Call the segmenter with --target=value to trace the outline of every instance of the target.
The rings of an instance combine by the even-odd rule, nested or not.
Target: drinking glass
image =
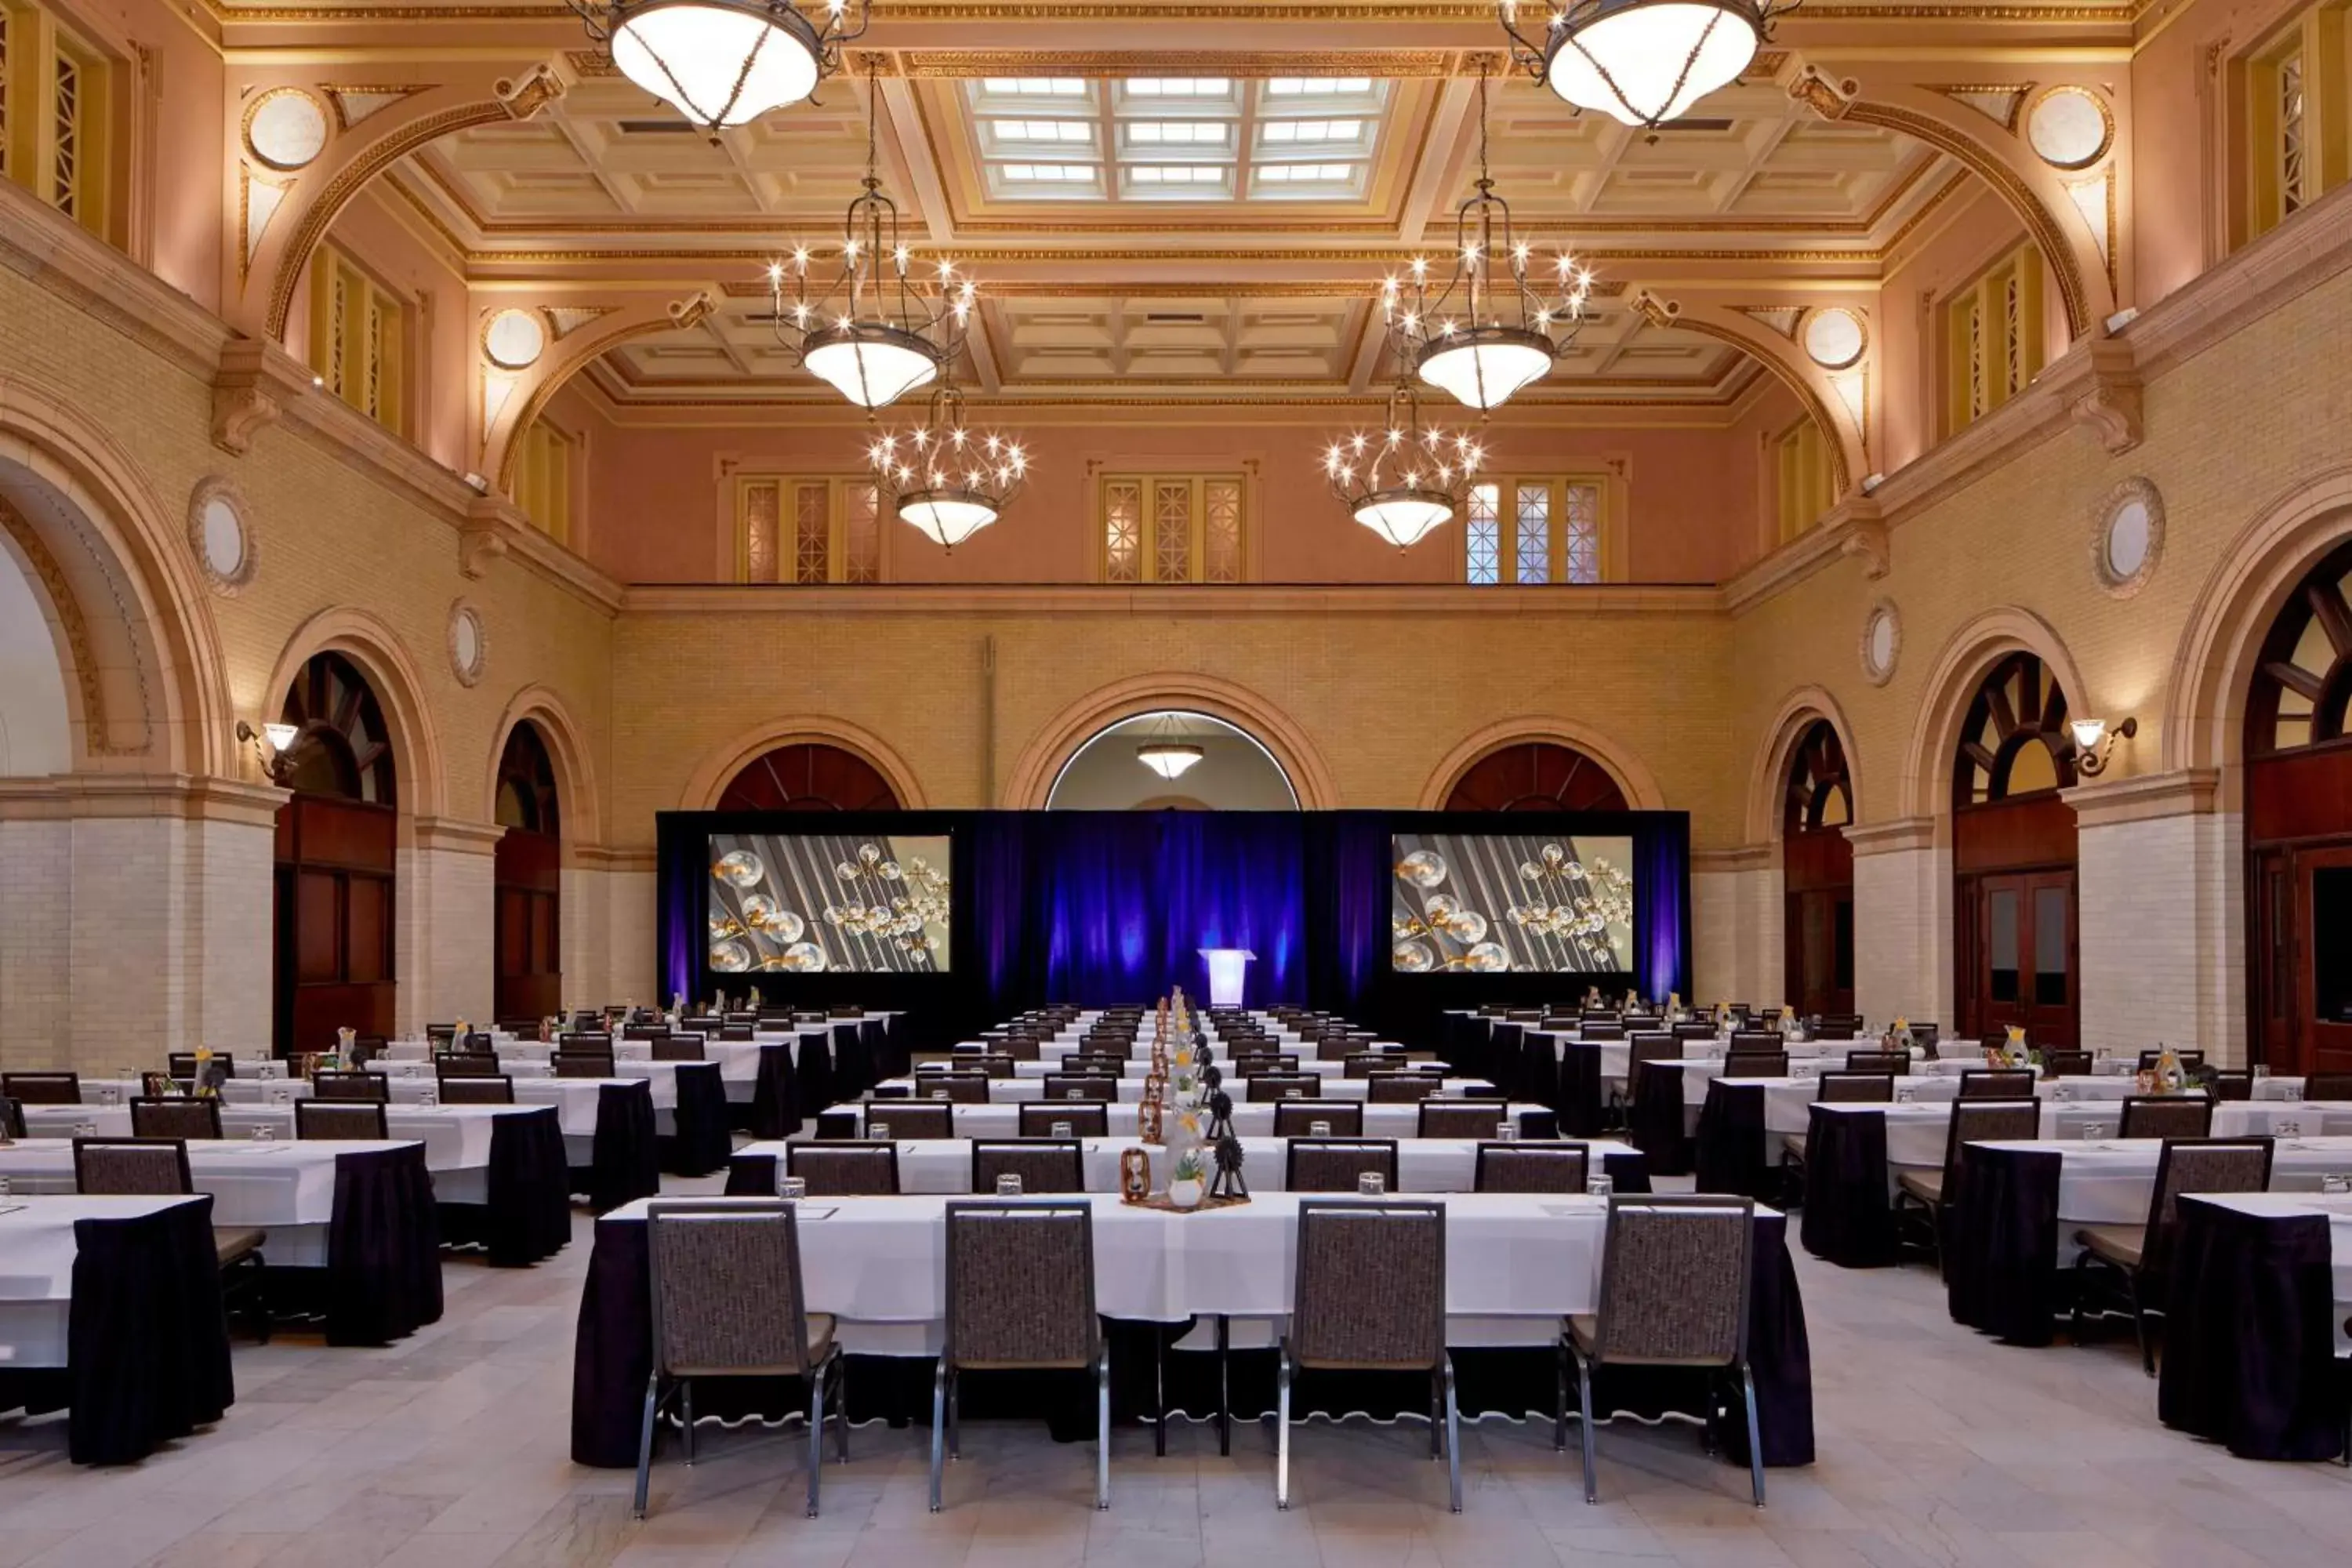
[[[2289,1119],[2281,1121],[2275,1124],[2277,1137],[2294,1138],[2301,1136],[2301,1124],[2299,1120]]]
[[[1916,1092],[1910,1086],[1902,1086],[1897,1089],[1896,1099],[1899,1103],[1913,1103],[1916,1099]]]
[[[1303,1099],[1304,1095],[1301,1089],[1295,1088],[1288,1088],[1284,1092],[1284,1099]]]
[[[2267,1081],[2271,1076],[2271,1067],[2266,1064],[2254,1064],[2252,1069],[2252,1079],[2256,1082]]]
[[[2333,1195],[2352,1194],[2352,1173],[2326,1173],[2321,1177],[2321,1190],[2323,1194]],[[5,1195],[5,1191],[0,1191],[0,1195]]]
[[[0,1202],[5,1202],[13,1196],[13,1178],[4,1173],[0,1173]]]
[[[869,1121],[868,1133],[870,1138],[879,1141],[887,1141],[890,1137],[890,1124],[886,1121]]]
[[[98,1135],[98,1125],[92,1121],[85,1120],[77,1122],[75,1129],[76,1137],[91,1138]]]
[[[778,1182],[778,1196],[788,1202],[797,1202],[806,1198],[807,1185],[804,1178],[792,1175],[782,1175]],[[782,1170],[782,1161],[778,1167]]]
[[[1073,1122],[1057,1119],[1049,1124],[1050,1135],[1057,1139],[1068,1139],[1074,1135]]]
[[[1360,1195],[1373,1197],[1385,1195],[1385,1177],[1379,1172],[1363,1172],[1359,1174],[1358,1191]]]
[[[1069,1100],[1082,1100],[1085,1097],[1085,1091],[1077,1089],[1070,1089],[1066,1090],[1066,1099]]]
[[[2104,1140],[2111,1136],[2113,1130],[2110,1123],[2103,1120],[2092,1120],[2084,1123],[2084,1136],[2087,1141]]]
[[[1019,1173],[1007,1172],[998,1174],[995,1181],[995,1193],[1000,1198],[1023,1196],[1023,1179]]]
[[[1309,1121],[1309,1135],[1318,1138],[1329,1138],[1332,1134],[1332,1123],[1327,1120],[1317,1120]]]
[[[436,1108],[439,1104],[437,1087],[428,1085],[420,1092],[419,1103],[426,1109]]]
[[[942,1088],[930,1090],[930,1099],[936,1101],[949,1101],[951,1098],[950,1092],[947,1089]]]
[[[250,1129],[248,1136],[251,1142],[265,1142],[271,1141],[272,1131],[269,1123],[265,1121],[256,1122]]]
[[[1516,1121],[1507,1117],[1497,1121],[1494,1137],[1499,1142],[1508,1142],[1517,1141],[1518,1130]]]
[[[1605,1199],[1613,1196],[1613,1177],[1604,1174],[1588,1177],[1588,1194]]]
[[[99,1101],[103,1106],[112,1107],[121,1104],[122,1096],[121,1089],[114,1083],[109,1082],[100,1086]]]
[[[292,1095],[290,1085],[275,1082],[268,1090],[269,1102],[274,1106],[283,1107],[291,1104]]]
[[[2303,1098],[2303,1089],[2301,1085],[2291,1085],[2286,1087],[2284,1092],[2284,1097],[2287,1101],[2294,1102],[2300,1101]]]

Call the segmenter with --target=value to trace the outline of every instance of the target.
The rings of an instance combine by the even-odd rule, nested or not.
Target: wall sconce
[[[266,723],[258,733],[247,721],[239,720],[236,726],[236,737],[241,742],[250,744],[264,773],[274,783],[284,784],[291,770],[288,755],[300,734],[297,726],[281,722]]]
[[[2118,739],[2135,738],[2137,729],[2136,717],[2126,717],[2110,732],[2105,719],[2084,718],[2070,721],[2070,728],[2078,753],[2076,763],[2078,771],[2085,776],[2096,776],[2105,770]]]

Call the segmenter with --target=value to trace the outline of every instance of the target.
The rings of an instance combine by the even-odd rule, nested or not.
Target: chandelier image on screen
[[[770,835],[720,834],[709,838],[711,879],[708,889],[709,965],[713,973],[849,972],[945,973],[950,966],[950,840],[947,836]]]
[[[1491,834],[1397,835],[1392,837],[1392,969],[1402,973],[1531,972],[1569,973],[1628,973],[1633,967],[1632,840],[1627,837]]]

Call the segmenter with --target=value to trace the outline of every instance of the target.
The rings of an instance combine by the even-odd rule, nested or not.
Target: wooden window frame
[[[727,489],[732,582],[765,585],[865,585],[890,581],[888,511],[877,489],[876,497],[875,542],[872,576],[855,576],[849,552],[849,492],[857,486],[875,487],[877,482],[870,470],[835,471],[762,468],[737,470]],[[823,484],[826,489],[825,576],[823,584],[801,582],[796,570],[797,519],[791,500],[797,487]],[[774,486],[778,493],[777,577],[755,580],[751,574],[749,498],[756,488]]]
[[[1777,543],[1786,543],[1811,531],[1837,504],[1830,458],[1830,438],[1810,415],[1801,416],[1771,439],[1776,489]]]
[[[6,106],[0,112],[0,175],[36,194],[45,205],[64,210],[56,188],[58,61],[68,60],[78,73],[79,100],[75,116],[74,188],[69,221],[143,263],[150,259],[142,179],[152,159],[154,119],[134,45],[105,18],[86,16],[73,6],[25,0],[0,0],[8,35],[0,76]],[[134,146],[151,157],[132,158]]]
[[[2230,78],[2231,184],[2235,192],[2229,216],[2231,248],[2273,229],[2352,177],[2352,30],[2347,26],[2347,0],[2329,0],[2306,7],[2257,40],[2233,62]],[[2282,169],[2280,72],[2289,61],[2300,64],[2302,79],[2303,194],[2292,211],[2285,206]]]
[[[1944,372],[1939,408],[1945,437],[1955,435],[2025,390],[2045,363],[2044,262],[2037,247],[2029,241],[2010,247],[1937,304],[1937,318]]]
[[[1496,552],[1497,580],[1492,584],[1471,583],[1471,515],[1467,503],[1455,535],[1454,581],[1473,586],[1591,586],[1626,580],[1623,549],[1624,481],[1612,466],[1575,467],[1546,473],[1502,472],[1478,474],[1473,486],[1496,486],[1497,534]],[[1591,486],[1596,495],[1597,583],[1571,583],[1567,575],[1568,531],[1564,525],[1566,491],[1577,486]],[[1518,582],[1518,495],[1523,486],[1547,487],[1547,577],[1542,584]]]
[[[320,245],[310,266],[310,365],[331,395],[394,435],[405,437],[415,426],[420,303],[331,242]],[[345,353],[339,367],[326,346],[334,341],[339,304],[334,285],[339,277],[344,285],[339,306]],[[367,346],[372,340],[375,348],[374,412],[369,410]],[[389,334],[384,330],[384,309],[394,311]]]
[[[1094,582],[1118,586],[1176,585],[1229,585],[1255,580],[1255,523],[1256,510],[1252,474],[1246,467],[1171,466],[1164,464],[1106,467],[1095,476],[1092,500],[1091,560]],[[1112,486],[1130,483],[1139,486],[1138,577],[1114,580],[1110,575],[1108,500]],[[1187,574],[1180,579],[1160,576],[1160,524],[1152,500],[1160,486],[1177,484],[1189,486],[1187,525]],[[1234,486],[1239,507],[1238,534],[1234,549],[1234,576],[1213,579],[1209,574],[1209,488],[1225,483]]]
[[[573,549],[583,535],[587,493],[587,434],[582,430],[569,430],[541,414],[519,437],[515,501],[533,524],[558,542]]]

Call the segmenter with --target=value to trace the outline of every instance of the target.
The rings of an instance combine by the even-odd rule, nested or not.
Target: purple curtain
[[[1688,817],[1684,813],[1644,813],[1634,836],[1637,984],[1647,998],[1660,999],[1675,991],[1691,999]]]

